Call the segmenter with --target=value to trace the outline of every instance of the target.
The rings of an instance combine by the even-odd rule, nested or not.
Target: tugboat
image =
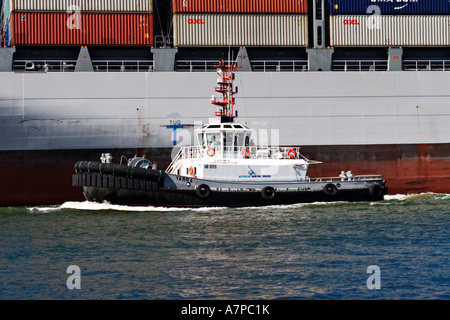
[[[319,202],[342,201],[381,201],[389,191],[381,175],[355,175],[350,171],[342,171],[338,177],[312,178],[307,175],[309,165],[320,165],[320,161],[309,160],[301,154],[298,147],[263,147],[253,145],[251,138],[253,131],[244,123],[235,123],[238,113],[234,111],[235,103],[234,95],[239,91],[234,87],[235,71],[239,67],[223,60],[216,65],[218,78],[215,90],[221,97],[212,96],[211,103],[217,107],[214,118],[194,132],[198,143],[193,146],[182,147],[166,170],[157,170],[150,160],[136,156],[128,161],[126,165],[112,163],[111,154],[102,154],[100,162],[82,161],[76,163],[72,183],[74,187],[79,187],[88,201],[128,205],[174,206],[189,207],[215,207],[219,206],[232,207],[259,206]]]

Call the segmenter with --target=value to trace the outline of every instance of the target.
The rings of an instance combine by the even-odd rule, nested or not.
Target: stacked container
[[[153,46],[153,29],[152,0],[17,0],[6,0],[9,4],[9,11],[3,14],[9,16],[12,44],[14,46],[27,46],[31,45],[46,46]]]
[[[280,0],[276,1],[270,0],[173,0],[174,26],[174,44],[178,47],[183,47],[203,46],[207,47],[218,46],[307,46],[308,41],[307,10],[307,0]]]
[[[380,0],[328,0],[330,11],[330,38],[331,46],[340,47],[338,46],[351,47],[364,46],[368,47],[379,46],[450,46],[450,0],[396,0],[392,1]]]

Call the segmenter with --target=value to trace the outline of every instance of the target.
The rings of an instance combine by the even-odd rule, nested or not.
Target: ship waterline
[[[0,191],[0,206],[54,204],[80,199],[80,192],[71,186],[74,163],[81,158],[96,161],[102,152],[112,152],[115,158],[144,153],[162,169],[170,163],[174,145],[181,146],[192,143],[190,136],[199,119],[206,124],[204,109],[209,107],[211,81],[216,77],[216,73],[91,73],[24,73],[2,72],[0,76]],[[311,166],[309,174],[312,178],[338,176],[341,171],[350,169],[356,174],[382,174],[391,193],[416,193],[427,192],[450,193],[450,126],[450,96],[447,91],[450,78],[449,72],[338,72],[270,73],[238,72],[236,79],[239,90],[239,120],[248,122],[258,132],[258,138],[267,133],[268,140],[259,142],[300,146],[305,157],[324,162],[319,166]]]

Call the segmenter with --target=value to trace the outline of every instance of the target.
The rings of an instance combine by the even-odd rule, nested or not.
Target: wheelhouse
[[[252,133],[254,132],[243,124],[235,123],[211,123],[205,125],[196,131],[197,144],[206,155],[211,157],[228,158],[237,158],[250,152],[250,147],[255,145],[252,139]]]

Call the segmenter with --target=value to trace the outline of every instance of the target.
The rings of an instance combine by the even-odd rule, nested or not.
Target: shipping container
[[[186,46],[307,46],[308,40],[308,36],[307,15],[266,15],[262,14],[254,15],[249,14],[245,15],[239,14],[174,14],[174,44],[179,47]]]
[[[270,0],[173,0],[173,12],[176,13],[284,13],[307,14],[307,0],[276,0],[278,1]]]
[[[25,13],[13,12],[11,16],[12,26],[12,42],[14,46],[27,45],[43,45],[112,46],[152,46],[153,42],[153,19],[152,14],[117,13],[113,14],[105,13],[82,13],[78,14],[56,13]]]
[[[342,14],[349,15],[377,14],[394,15],[426,15],[430,14],[439,15],[443,15],[450,14],[450,0],[328,0],[328,4],[330,9],[330,13],[334,15],[338,15]]]
[[[450,16],[435,15],[427,16],[412,15],[404,16],[378,16],[356,15],[338,15],[336,16],[331,16],[330,29],[330,34],[331,46],[433,46],[450,46]]]
[[[4,0],[10,3],[11,11],[45,11],[66,12],[76,10],[83,12],[142,12],[151,13],[152,11],[153,0]]]

